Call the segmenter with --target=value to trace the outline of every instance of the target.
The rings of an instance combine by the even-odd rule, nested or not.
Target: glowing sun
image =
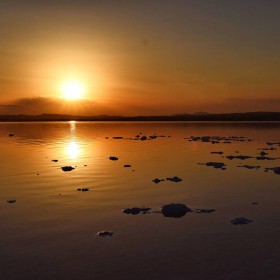
[[[61,89],[63,97],[64,98],[70,100],[75,100],[80,99],[83,97],[84,93],[84,86],[80,83],[76,81],[67,81],[69,82],[65,82],[62,86]]]

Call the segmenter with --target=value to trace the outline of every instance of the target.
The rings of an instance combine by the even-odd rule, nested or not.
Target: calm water
[[[280,230],[280,176],[271,171],[265,172],[265,168],[280,166],[280,146],[265,144],[270,141],[280,142],[280,123],[119,123],[0,123],[0,279],[216,279],[280,279],[280,244],[279,240]],[[166,218],[160,213],[129,215],[122,213],[123,208],[146,205],[159,212],[162,206],[172,202],[185,204],[191,208],[215,208],[215,212],[208,214],[188,213],[182,218]],[[233,141],[229,144],[189,141],[185,138],[204,135],[249,137],[242,141]],[[275,160],[237,159],[229,160],[225,156],[234,155],[258,156],[262,148],[276,148],[264,151]],[[199,164],[211,161],[226,163],[226,171]],[[238,217],[245,217],[254,221],[247,225],[232,225],[231,220]],[[179,176],[183,181],[178,183],[166,181],[155,184],[152,180],[156,178],[165,178]],[[134,140],[138,133],[149,136],[154,134],[167,136],[145,141]],[[113,237],[103,238],[95,235],[102,230],[114,231]],[[260,165],[259,169],[238,168],[237,165]],[[67,165],[77,167],[70,172],[62,172],[61,167]],[[76,190],[87,186],[90,191],[84,193]],[[108,160],[110,156],[119,157],[117,161]],[[224,154],[210,154],[214,151],[222,151]],[[14,198],[17,203],[6,203]],[[124,139],[112,139],[119,135]],[[8,137],[11,132],[15,137]],[[124,164],[131,164],[125,169]]]

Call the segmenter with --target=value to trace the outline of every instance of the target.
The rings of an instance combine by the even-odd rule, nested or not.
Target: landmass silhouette
[[[73,120],[78,121],[234,121],[238,122],[243,121],[280,121],[280,112],[247,112],[243,113],[236,113],[214,114],[195,114],[182,114],[170,115],[148,116],[114,116],[108,115],[86,116],[55,114],[28,115],[18,114],[20,115],[0,115],[0,122],[10,122],[33,121],[69,121]]]

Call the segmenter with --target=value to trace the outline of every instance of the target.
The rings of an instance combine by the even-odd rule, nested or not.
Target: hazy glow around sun
[[[81,99],[83,97],[84,93],[84,87],[80,82],[74,81],[71,80],[64,83],[63,83],[61,87],[62,95],[64,99],[73,100]]]

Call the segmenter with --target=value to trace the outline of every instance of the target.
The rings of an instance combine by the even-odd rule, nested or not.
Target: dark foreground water
[[[279,175],[269,168],[280,167],[280,123],[93,123],[67,123],[0,123],[0,279],[147,279],[234,280],[247,279],[280,280],[280,192]],[[180,218],[165,217],[160,212],[162,206],[171,203],[183,203],[193,210]],[[151,213],[131,215],[122,212],[126,207],[152,207]],[[253,222],[243,225],[233,225],[230,220],[243,216]],[[164,179],[175,176],[181,178],[182,182],[163,181],[157,184],[152,179]],[[97,232],[107,230],[114,232],[113,237],[98,237]],[[215,209],[213,213],[196,213],[196,208]],[[224,168],[214,168],[210,162],[224,163]],[[156,136],[155,139],[140,141],[141,136]],[[71,172],[62,171],[62,166],[74,166]],[[208,138],[188,138],[207,135],[220,137]],[[77,191],[78,188],[89,188],[85,192]],[[109,160],[110,156],[119,157],[116,161]],[[123,139],[112,139],[117,136]]]

